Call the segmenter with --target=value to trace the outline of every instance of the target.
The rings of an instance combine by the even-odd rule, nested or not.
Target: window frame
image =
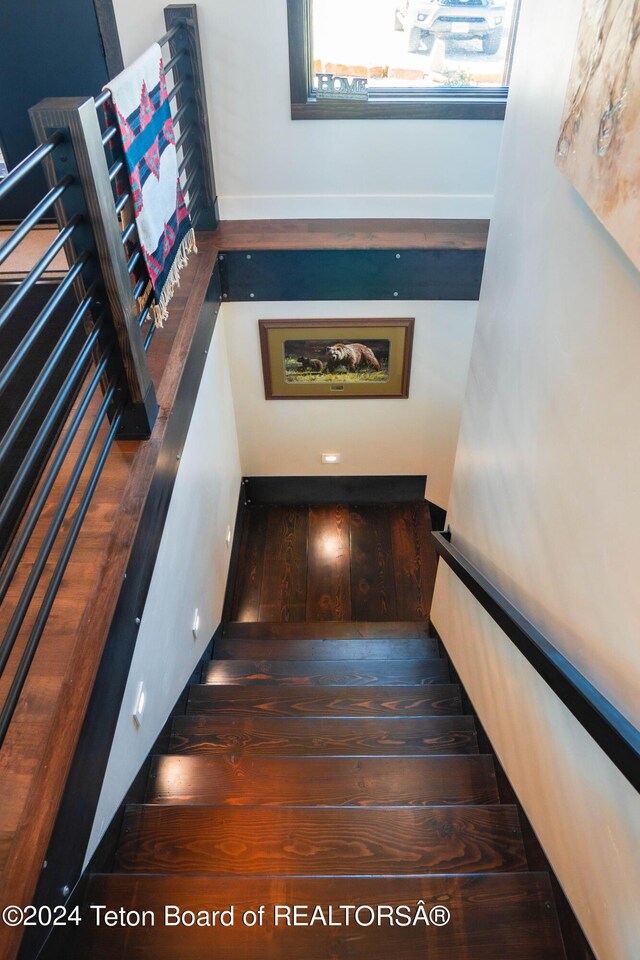
[[[313,52],[312,47],[312,0],[287,0],[291,105],[292,120],[381,119],[504,120],[509,87],[483,88],[449,88],[445,90],[431,90],[427,93],[418,92],[414,89],[394,89],[390,95],[376,92],[366,101],[317,99],[313,94],[312,81]],[[510,72],[513,47],[520,9],[521,0],[516,0],[514,14],[516,25],[511,34],[507,54]]]

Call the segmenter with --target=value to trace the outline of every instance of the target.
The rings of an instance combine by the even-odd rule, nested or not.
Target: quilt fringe
[[[168,308],[176,287],[180,285],[180,272],[187,265],[189,256],[192,252],[198,254],[195,232],[192,227],[183,239],[177,252],[170,272],[158,301],[152,306],[150,311],[156,326],[162,328],[168,316]]]
[[[138,298],[137,301],[138,307],[141,312],[143,311],[151,294],[153,291],[151,280],[150,279],[147,283],[143,292]]]

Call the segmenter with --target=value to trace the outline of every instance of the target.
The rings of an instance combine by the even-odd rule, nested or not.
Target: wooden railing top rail
[[[434,532],[435,545],[439,555],[464,584],[605,753],[635,788],[640,791],[640,732],[552,643],[547,637],[518,610],[498,588],[451,543],[450,532]]]

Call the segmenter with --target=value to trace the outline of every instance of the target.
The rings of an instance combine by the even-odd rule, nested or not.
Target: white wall
[[[223,219],[307,217],[489,217],[502,127],[501,121],[291,121],[286,0],[201,0],[198,9],[209,109],[211,114],[216,178]],[[164,33],[162,0],[113,0],[126,64]]]
[[[640,379],[635,371],[640,350],[640,276],[553,163],[582,1],[525,0],[506,122],[494,215],[448,518],[456,542],[631,721],[640,726],[640,568],[637,549],[640,542]],[[433,618],[579,918],[600,960],[637,960],[640,938],[640,797],[447,569],[440,565]]]
[[[233,532],[241,478],[239,456],[223,326],[218,318],[184,449],[141,623],[137,643],[87,855],[87,861],[122,800],[221,619],[230,552],[224,540],[228,524]],[[139,681],[144,681],[147,698],[142,724],[137,730],[131,717]],[[193,640],[192,627],[196,606],[200,613],[199,639]]]
[[[233,303],[222,305],[221,314],[227,337],[243,473],[252,476],[280,476],[428,474],[427,497],[445,508],[447,504],[476,314],[477,303],[406,301],[393,303],[391,311],[389,302],[329,302]],[[265,400],[258,329],[258,318],[386,317],[391,316],[416,318],[410,396],[407,400]],[[320,464],[322,452],[340,452],[341,464],[332,467]]]

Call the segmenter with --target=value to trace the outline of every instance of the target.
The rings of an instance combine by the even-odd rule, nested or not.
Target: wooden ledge
[[[223,220],[213,235],[220,250],[226,252],[249,250],[343,250],[436,249],[485,250],[489,225],[489,220],[413,219],[285,219],[281,220]]]

